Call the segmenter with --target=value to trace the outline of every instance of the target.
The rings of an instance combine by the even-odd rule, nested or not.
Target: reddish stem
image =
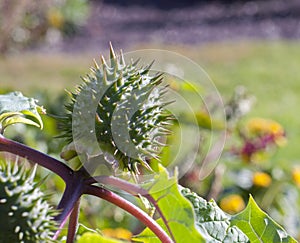
[[[4,151],[12,153],[19,156],[24,157],[31,161],[40,165],[48,169],[59,176],[67,183],[69,182],[72,176],[74,171],[66,165],[59,161],[45,154],[31,148],[27,146],[6,138],[2,135],[0,135],[0,151]]]
[[[68,232],[67,239],[66,243],[70,243],[74,242],[77,230],[78,224],[78,220],[80,204],[80,200],[79,198],[75,205],[69,218]]]
[[[94,177],[86,178],[85,183],[86,184],[100,183],[104,185],[109,185],[114,186],[131,194],[135,196],[139,195],[137,194],[143,195],[148,194],[148,191],[134,184],[132,184],[128,182],[115,177],[109,176],[96,176]]]
[[[55,220],[60,222],[64,221],[67,216],[71,213],[77,201],[79,200],[83,193],[84,181],[84,176],[85,176],[84,172],[80,171],[74,171],[73,175],[66,185],[66,188],[59,204],[57,207],[58,210],[62,210],[60,214],[55,218]]]
[[[63,195],[59,204],[57,207],[58,210],[61,210],[60,214],[55,217],[55,221],[60,222],[59,228],[56,232],[53,238],[55,240],[56,240],[60,233],[67,220],[72,212],[73,212],[77,202],[79,201],[82,194],[82,180],[79,179],[74,176],[73,181],[70,181],[67,185]],[[75,172],[74,175],[78,175]],[[78,179],[77,183],[76,179]]]
[[[147,226],[163,243],[173,243],[173,241],[154,219],[152,218],[139,208],[116,194],[103,188],[91,185],[85,185],[84,192],[86,194],[93,195],[108,201],[123,209],[128,212],[134,216]]]
[[[159,214],[161,217],[173,241],[175,241],[175,239],[167,220],[163,213],[158,205],[157,201],[150,195],[148,191],[136,185],[132,184],[128,182],[115,177],[107,176],[95,176],[97,177],[92,177],[85,180],[85,183],[88,184],[96,183],[100,183],[104,185],[110,185],[127,192],[134,196],[136,196],[141,195],[149,200],[156,209]]]

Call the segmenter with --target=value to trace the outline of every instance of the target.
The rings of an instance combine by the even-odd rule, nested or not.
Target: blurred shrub
[[[226,143],[218,164],[214,164],[215,168],[205,181],[201,176],[201,171],[205,170],[209,165],[214,163],[214,161],[207,160],[205,165],[202,158],[196,160],[193,166],[180,180],[180,184],[190,188],[208,200],[212,198],[217,201],[222,209],[226,212],[233,214],[238,213],[244,209],[250,194],[252,195],[257,203],[292,235],[298,239],[300,235],[300,167],[296,163],[294,166],[292,161],[282,161],[277,159],[276,155],[283,147],[288,145],[288,139],[285,128],[278,122],[268,118],[252,117],[247,113],[250,111],[255,98],[247,93],[243,87],[237,87],[233,95],[225,104],[225,112],[227,125],[217,127],[226,132]],[[214,132],[210,126],[204,125],[206,123],[200,122],[198,124],[201,130],[202,138],[201,144],[202,148],[209,139],[210,133],[206,133],[207,130]],[[184,117],[188,120],[190,116],[186,115]],[[199,110],[201,110],[201,105],[199,105]],[[183,89],[179,87],[178,90]]]
[[[75,34],[85,22],[88,16],[89,10],[88,2],[85,0],[43,0],[37,1],[25,0],[21,1],[13,0],[2,0],[0,3],[0,53],[3,54],[10,51],[30,46],[42,41],[46,41],[51,43],[59,41],[63,37]]]

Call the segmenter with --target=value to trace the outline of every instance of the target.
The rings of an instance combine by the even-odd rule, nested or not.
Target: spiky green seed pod
[[[35,168],[31,174],[30,174],[23,169],[16,163],[12,166],[10,162],[6,163],[1,160],[0,167],[0,217],[1,221],[0,232],[0,243],[13,242],[35,243],[38,242],[53,242],[51,238],[56,227],[56,223],[52,220],[56,213],[54,211],[47,202],[44,195],[37,186],[37,184],[33,181],[35,173]]]
[[[87,110],[92,110],[96,105],[92,118],[94,127],[83,124],[87,127],[82,127],[80,137],[89,132],[94,132],[99,146],[104,153],[108,153],[112,156],[114,161],[113,166],[117,167],[125,171],[138,172],[137,167],[140,164],[150,169],[147,160],[153,158],[157,158],[158,151],[161,146],[160,137],[167,135],[168,130],[164,128],[171,116],[165,110],[166,103],[161,99],[166,87],[161,87],[162,78],[162,74],[151,74],[151,64],[146,67],[138,67],[138,62],[125,63],[122,51],[119,56],[116,56],[112,47],[110,49],[110,65],[108,65],[103,57],[101,57],[102,65],[95,63],[95,67],[91,68],[91,73],[83,78],[84,83],[75,92],[71,94],[72,102],[66,106],[68,111],[67,115],[63,120],[63,137],[67,138],[70,143],[74,140],[74,123],[79,123],[81,119],[73,120],[84,113],[88,116]],[[95,99],[96,103],[91,105]]]

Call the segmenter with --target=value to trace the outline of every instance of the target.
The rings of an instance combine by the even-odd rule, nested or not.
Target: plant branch
[[[43,167],[48,169],[62,178],[66,184],[66,188],[62,198],[57,208],[63,211],[54,219],[60,223],[60,228],[57,232],[54,237],[57,238],[60,231],[69,215],[73,215],[70,219],[71,225],[76,224],[78,215],[74,212],[78,210],[79,205],[77,205],[82,194],[84,193],[96,196],[104,199],[122,208],[130,213],[137,218],[152,230],[162,242],[173,242],[163,229],[158,225],[156,221],[139,208],[116,194],[107,190],[106,189],[90,185],[87,183],[83,184],[81,179],[80,183],[75,178],[76,172],[61,162],[47,155],[27,146],[6,138],[2,135],[0,135],[0,151],[5,151],[24,157],[33,162],[38,164]],[[115,178],[115,180],[110,177],[105,177],[102,181],[113,182],[118,187],[134,195],[140,194],[145,196],[148,200],[152,202],[157,209],[159,209],[154,199],[148,194],[147,190]],[[76,229],[76,227],[74,228],[68,234],[68,239],[74,238]],[[97,182],[93,178],[89,178],[90,183],[93,183]],[[78,174],[78,179],[83,178],[82,174]],[[82,186],[84,186],[84,191],[82,191]]]
[[[173,243],[172,239],[167,235],[167,234],[160,226],[156,221],[138,207],[128,201],[114,193],[103,188],[91,185],[85,185],[84,189],[84,193],[89,195],[93,195],[108,201],[123,209],[128,212],[134,216],[147,226],[163,243]]]
[[[127,192],[134,196],[142,195],[144,197],[149,200],[150,203],[154,206],[161,217],[170,235],[175,242],[174,236],[171,230],[168,222],[166,218],[158,205],[156,200],[151,196],[147,190],[135,185],[128,182],[115,177],[109,176],[95,176],[97,177],[92,177],[85,180],[86,185],[87,184],[100,183],[104,185],[110,185]]]
[[[148,191],[136,185],[112,176],[94,176],[96,177],[91,177],[86,179],[85,182],[85,184],[89,184],[100,183],[104,185],[109,185],[114,186],[135,196],[139,195],[137,194],[144,195],[148,194]]]
[[[59,161],[43,153],[33,149],[27,146],[6,138],[2,135],[0,135],[0,151],[4,151],[12,153],[19,156],[24,157],[33,162],[38,164],[43,167],[48,169],[59,176],[67,183],[69,182],[71,177],[74,172],[73,170],[66,165]]]
[[[69,218],[68,232],[67,239],[66,243],[70,243],[74,242],[76,233],[78,228],[78,220],[80,204],[80,197],[77,202],[75,204],[71,214]]]
[[[56,232],[53,238],[55,240],[56,240],[60,233],[68,218],[73,212],[76,207],[79,200],[82,195],[83,181],[81,178],[83,174],[76,172],[74,172],[72,179],[71,181],[70,179],[66,185],[66,188],[59,204],[57,207],[58,210],[61,210],[60,214],[55,217],[55,220],[60,223],[59,229]]]
[[[57,207],[58,210],[61,210],[61,213],[54,219],[59,222],[63,222],[68,216],[70,214],[74,207],[76,203],[79,199],[83,193],[83,182],[82,184],[83,178],[79,178],[83,175],[75,172],[74,174],[73,181],[69,182],[66,186],[66,188],[59,204]]]

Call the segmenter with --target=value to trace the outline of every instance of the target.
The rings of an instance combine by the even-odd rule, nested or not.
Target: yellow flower
[[[260,187],[267,187],[272,183],[272,179],[271,176],[266,173],[262,172],[255,172],[253,175],[252,182],[253,180],[253,185]]]
[[[257,118],[252,118],[254,119],[250,119],[246,125],[246,127],[249,133],[249,135],[261,136],[262,135],[272,135],[274,139],[274,142],[279,146],[284,146],[287,142],[285,135],[285,131],[284,129],[279,123],[269,119]]]
[[[292,176],[293,180],[299,188],[300,186],[300,166],[299,168],[295,168],[292,172]]]
[[[239,212],[245,208],[245,203],[243,199],[240,195],[234,194],[227,196],[222,199],[221,198],[220,204],[220,208],[226,212],[229,213],[234,214]]]
[[[59,10],[55,9],[51,9],[51,11],[50,9],[47,15],[47,18],[49,25],[58,29],[61,29],[63,27],[64,23],[64,17],[63,15]]]
[[[280,135],[284,135],[284,130],[282,126],[278,123],[274,121],[269,119],[258,118],[254,118],[249,120],[246,126],[250,134],[254,134],[258,135],[265,134]]]
[[[127,240],[131,240],[132,234],[131,232],[123,228],[116,228],[114,229],[108,228],[103,230],[102,231],[103,235],[107,236],[108,237],[119,239]]]

